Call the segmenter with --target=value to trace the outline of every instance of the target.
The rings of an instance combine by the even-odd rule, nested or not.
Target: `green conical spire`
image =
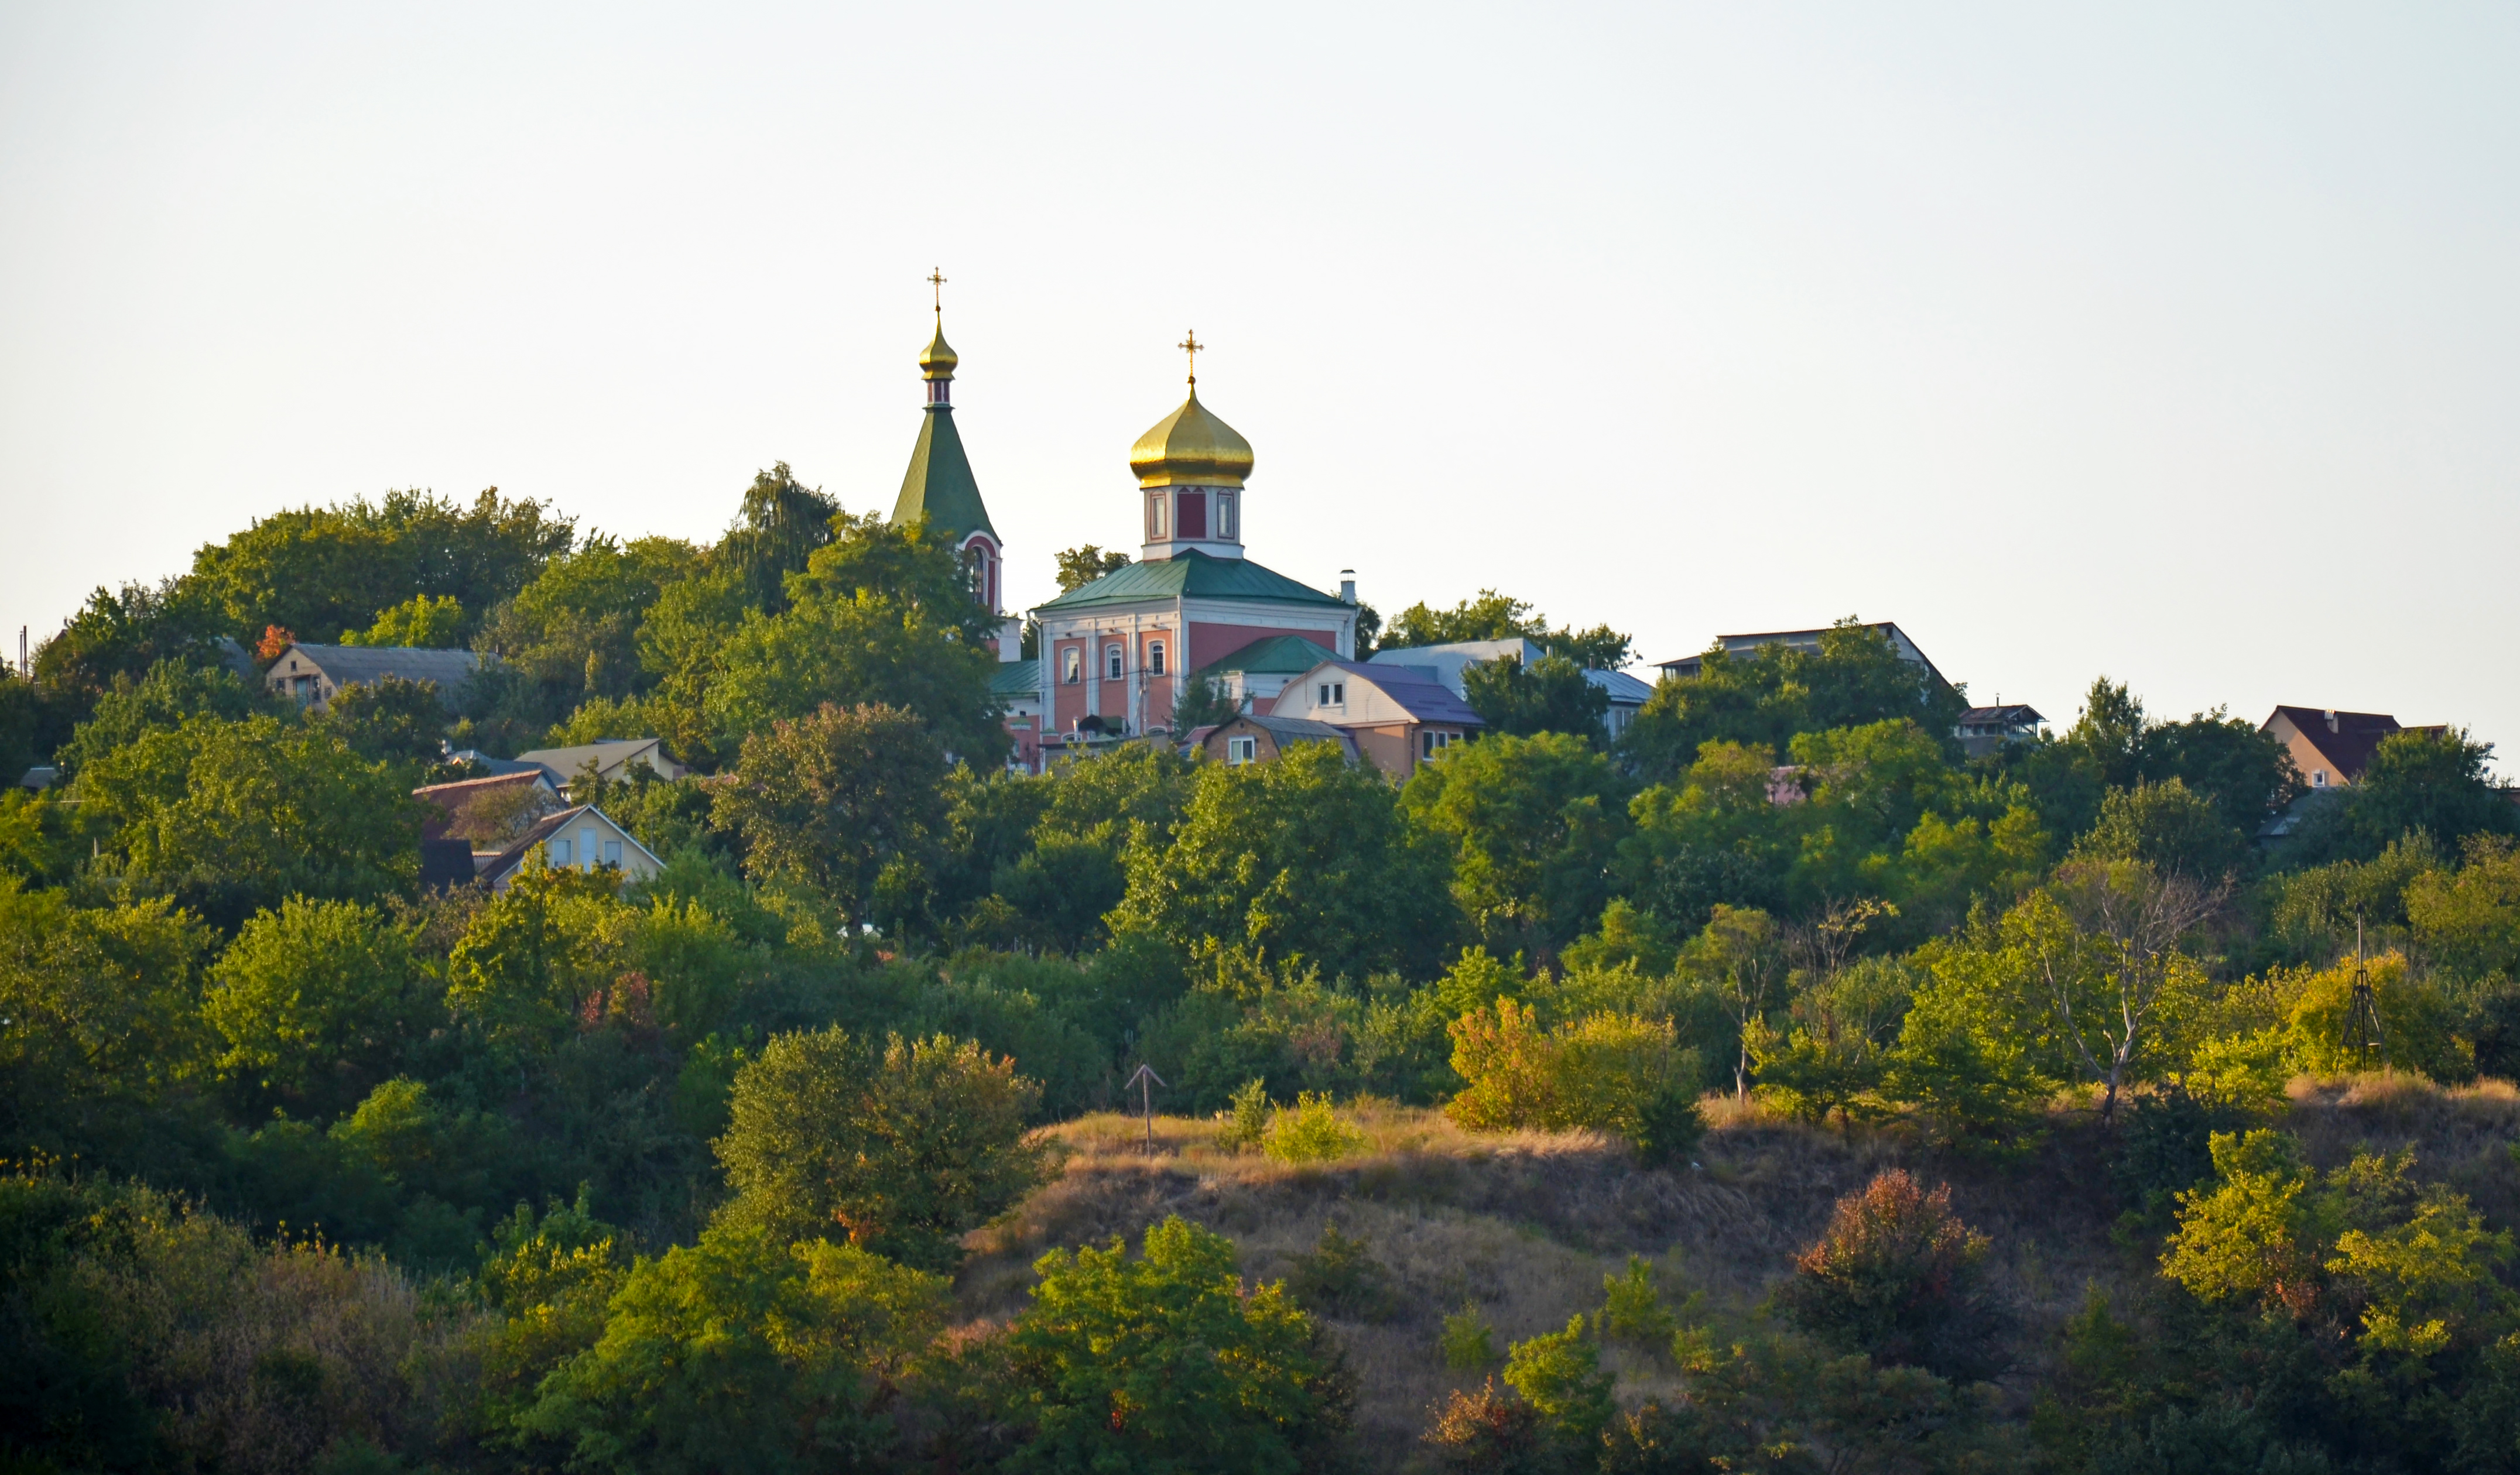
[[[950,403],[933,403],[928,405],[890,521],[899,525],[922,519],[950,544],[958,544],[973,531],[986,532],[993,540],[1002,541],[990,520],[953,418]]]

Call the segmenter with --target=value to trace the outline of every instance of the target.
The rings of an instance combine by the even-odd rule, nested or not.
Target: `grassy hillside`
[[[1433,1409],[1453,1389],[1476,1390],[1493,1371],[1447,1368],[1437,1345],[1444,1316],[1474,1303],[1495,1327],[1497,1346],[1556,1329],[1603,1302],[1603,1279],[1639,1254],[1652,1263],[1673,1303],[1698,1292],[1719,1323],[1750,1317],[1825,1226],[1835,1201],[1892,1167],[1949,1185],[1959,1216],[1991,1238],[1994,1285],[2019,1320],[1998,1404],[2003,1417],[2023,1420],[2054,1368],[2061,1328],[2096,1285],[2124,1308],[2154,1273],[2159,1231],[2129,1222],[2108,1171],[2112,1140],[2088,1111],[2057,1111],[2044,1144],[2024,1161],[1994,1163],[1926,1150],[1898,1130],[1808,1128],[1709,1096],[1712,1129],[1688,1168],[1642,1170],[1624,1144],[1594,1133],[1467,1135],[1433,1110],[1368,1105],[1354,1113],[1367,1147],[1337,1163],[1292,1166],[1220,1144],[1220,1121],[1157,1116],[1150,1149],[1141,1118],[1092,1114],[1053,1129],[1067,1156],[1057,1179],[968,1241],[974,1252],[956,1281],[961,1311],[975,1320],[1004,1321],[1022,1309],[1032,1262],[1047,1250],[1129,1237],[1176,1213],[1235,1238],[1248,1277],[1296,1280],[1328,1226],[1363,1242],[1388,1294],[1377,1315],[1327,1314],[1360,1381],[1357,1437],[1368,1469],[1410,1468]],[[2296,1079],[2280,1126],[2300,1137],[2317,1166],[2337,1167],[2359,1150],[2414,1149],[2417,1176],[2465,1192],[2498,1229],[2520,1224],[2520,1170],[2509,1147],[2520,1135],[2520,1093],[2499,1080],[2448,1090],[2409,1078]],[[1682,1391],[1680,1374],[1663,1358],[1609,1349],[1623,1404]]]

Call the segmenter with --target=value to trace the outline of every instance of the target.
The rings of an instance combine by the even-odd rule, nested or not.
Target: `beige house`
[[[530,862],[557,869],[616,871],[624,880],[652,878],[663,871],[663,863],[620,827],[592,806],[577,806],[549,815],[502,851],[475,857],[478,876],[498,892],[508,889],[520,870]]]
[[[435,684],[440,702],[451,709],[480,665],[480,658],[470,650],[409,648],[323,646],[296,642],[286,650],[261,677],[268,691],[293,698],[299,705],[321,709],[342,689],[354,685],[373,685],[388,677]]]
[[[659,738],[653,737],[629,739],[608,739],[586,744],[522,752],[512,763],[535,766],[544,772],[556,787],[562,791],[592,764],[602,782],[626,782],[634,768],[645,767],[661,779],[670,781],[681,778],[689,771],[666,753]]]
[[[1360,754],[1394,781],[1406,781],[1423,764],[1485,725],[1467,703],[1425,670],[1403,666],[1378,666],[1348,660],[1325,660],[1286,685],[1270,709],[1272,717],[1308,720],[1343,732]]]
[[[2359,781],[2383,740],[2404,731],[2442,733],[2444,728],[2406,729],[2390,714],[2277,706],[2260,729],[2283,741],[2305,782],[2314,790],[2347,786]]]
[[[1270,715],[1240,714],[1221,725],[1197,729],[1188,736],[1188,746],[1210,761],[1231,766],[1276,761],[1286,748],[1305,741],[1329,741],[1337,744],[1352,763],[1360,758],[1355,740],[1343,730],[1322,722]]]

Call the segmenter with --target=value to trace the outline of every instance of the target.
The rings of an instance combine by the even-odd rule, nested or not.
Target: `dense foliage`
[[[2104,679],[2065,734],[1966,758],[1952,730],[1965,696],[1852,620],[1808,648],[1709,654],[1610,741],[1587,669],[1625,664],[1625,636],[1556,627],[1503,594],[1394,616],[1385,645],[1527,638],[1548,654],[1472,671],[1492,731],[1395,784],[1321,743],[1233,768],[1142,742],[1037,777],[1004,771],[986,613],[926,530],[849,514],[780,467],[757,477],[714,545],[588,535],[538,503],[403,494],[259,521],[163,584],[100,593],[0,695],[0,761],[58,764],[59,788],[0,795],[0,1458],[34,1469],[1316,1469],[1345,1457],[1355,1390],[1326,1319],[1389,1305],[1358,1242],[1327,1232],[1287,1290],[1245,1280],[1225,1235],[1186,1221],[1043,1258],[1011,1324],[965,1323],[952,1301],[967,1246],[1058,1169],[1044,1125],[1118,1099],[1142,1062],[1173,1112],[1211,1112],[1277,1172],[1325,1172],[1365,1148],[1345,1111],[1360,1095],[1440,1109],[1461,1131],[1595,1133],[1644,1171],[1691,1175],[1715,1094],[1806,1131],[1878,1131],[1956,1162],[2030,1163],[2066,1119],[2091,1122],[2104,1195],[2151,1288],[2141,1305],[2092,1304],[2052,1353],[2064,1373],[2029,1421],[2000,1413],[2014,1324],[1979,1274],[1986,1245],[1929,1182],[1894,1174],[1853,1197],[1760,1316],[1669,1305],[1641,1261],[1595,1313],[1499,1351],[1474,1307],[1456,1316],[1445,1356],[1500,1379],[1436,1410],[1423,1455],[1450,1469],[2511,1469],[2520,1453],[2520,1332],[2507,1225],[2402,1153],[2317,1161],[2273,1124],[2293,1077],[2382,1070],[2448,1083],[2520,1071],[2520,814],[2462,732],[2400,734],[2351,789],[2307,801],[2281,746],[2221,711],[2162,722]],[[528,866],[506,887],[421,888],[419,784],[468,773],[451,754],[654,734],[695,772],[576,786],[666,862],[651,880]],[[466,645],[485,663],[461,693],[388,680],[302,712],[256,682],[293,631],[319,641]],[[1614,1397],[1638,1358],[1685,1399]],[[1087,547],[1060,559],[1071,588],[1126,560]],[[482,810],[450,821],[478,844],[525,817]],[[2289,839],[2260,829],[2299,800]]]

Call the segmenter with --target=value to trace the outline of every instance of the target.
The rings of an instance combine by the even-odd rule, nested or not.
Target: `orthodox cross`
[[[1168,1086],[1147,1065],[1142,1063],[1135,1074],[1123,1087],[1137,1086],[1142,1095],[1142,1110],[1146,1125],[1146,1149],[1150,1155],[1153,1149],[1150,1091],[1152,1086]]]
[[[926,279],[930,282],[935,295],[935,310],[941,325],[941,287],[947,280],[941,274],[941,268],[932,267],[930,277]]]
[[[1199,344],[1195,339],[1194,329],[1187,332],[1185,341],[1175,345],[1189,354],[1189,383],[1194,387],[1195,381],[1195,353],[1208,345]]]

